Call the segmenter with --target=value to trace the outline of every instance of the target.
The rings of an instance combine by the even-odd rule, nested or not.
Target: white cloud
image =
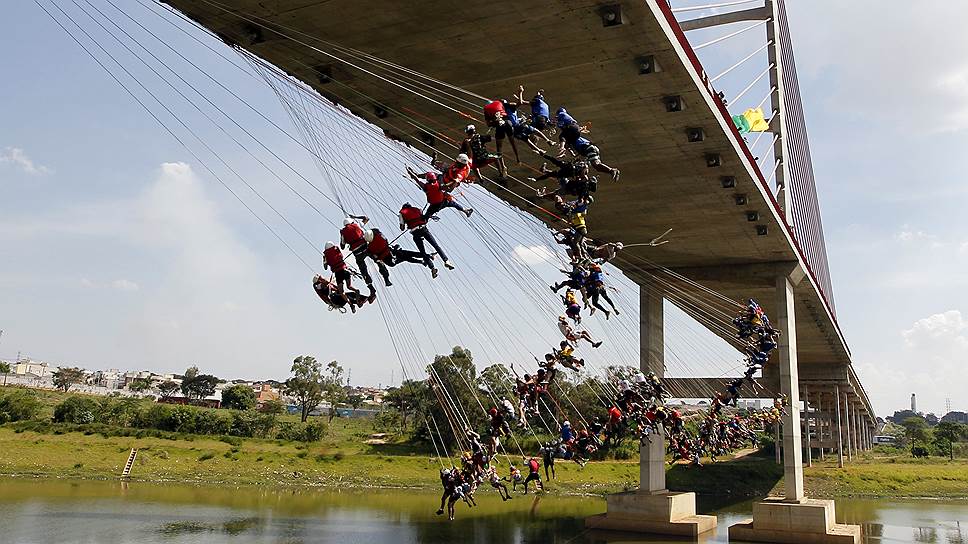
[[[95,287],[95,283],[91,280],[87,278],[81,278],[79,283],[83,287],[87,288],[91,288]]]
[[[52,173],[52,169],[42,165],[36,164],[33,160],[28,157],[22,149],[15,147],[6,147],[0,154],[0,164],[11,164],[28,174],[33,175],[44,175]]]
[[[965,334],[968,330],[968,322],[957,309],[944,312],[917,320],[910,329],[901,331],[906,347],[928,349],[943,347],[939,344],[952,344],[968,347],[968,338]]]
[[[127,279],[117,279],[112,282],[112,287],[120,291],[131,292],[137,291],[141,288],[137,283]]]
[[[525,264],[534,265],[554,261],[556,257],[554,253],[545,246],[529,246],[517,245],[513,250],[513,256]]]

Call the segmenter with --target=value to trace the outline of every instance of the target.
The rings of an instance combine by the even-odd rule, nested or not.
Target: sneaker
[[[610,313],[607,311],[603,310],[603,311],[605,314],[606,320],[608,320],[610,316]]]
[[[597,348],[601,346],[603,343],[603,341],[600,341],[592,343],[593,348]]]
[[[591,307],[590,310],[590,314],[588,315],[594,315],[596,313],[597,309],[595,307]]]
[[[620,178],[620,170],[616,168],[613,168],[611,175],[612,179],[614,182],[618,182]]]
[[[387,287],[391,287],[393,285],[391,281],[387,280],[386,279],[385,284]]]
[[[439,271],[435,268],[432,268],[432,278],[436,279],[438,276]]]
[[[473,208],[469,208],[465,210],[465,213],[468,218],[471,216],[474,211],[474,209]]]
[[[367,299],[370,304],[371,304],[375,302],[376,298],[376,294],[375,293],[371,295]]]
[[[444,511],[443,509],[440,509],[436,511],[436,515],[443,515]]]
[[[614,312],[616,316],[620,315],[620,313],[618,309],[614,309]]]
[[[450,261],[448,260],[444,262],[445,267],[450,270],[456,269],[453,263]]]
[[[556,291],[555,286],[551,285],[553,286],[549,286],[553,292],[557,293],[557,289]]]

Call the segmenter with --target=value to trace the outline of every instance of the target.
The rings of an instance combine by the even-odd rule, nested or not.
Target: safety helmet
[[[435,173],[431,172],[427,172],[425,175],[425,179],[429,182],[433,182],[437,181],[437,176]]]
[[[560,315],[558,318],[559,321],[567,321],[567,317],[564,315]]]
[[[335,247],[335,244],[331,241],[327,241],[325,244],[325,249],[327,249],[327,250]]]
[[[350,224],[354,223],[354,220],[352,218],[348,217],[345,217],[343,221],[343,225],[346,226],[350,225]]]
[[[375,236],[373,230],[369,229],[367,229],[364,233],[364,238],[368,243],[372,242]]]
[[[476,129],[475,125],[471,124],[468,124],[465,129],[465,133],[469,133],[468,134],[472,133],[476,131]]]
[[[646,381],[646,377],[642,374],[640,373],[636,375],[635,381],[638,383],[645,383]]]
[[[562,347],[566,347],[568,345],[568,341],[567,340],[563,340],[560,342],[560,346]]]
[[[462,153],[456,156],[456,162],[465,165],[469,163],[470,159],[467,154],[463,153]]]
[[[563,427],[569,427],[571,426],[570,422],[566,420],[562,424]]]
[[[493,416],[497,415],[498,411],[496,407],[492,407],[489,411],[489,413],[492,417]]]
[[[628,381],[623,379],[618,382],[618,388],[623,391],[627,390],[631,387],[630,386]]]
[[[559,107],[556,113],[559,115],[567,113],[566,109],[563,107]]]
[[[622,242],[619,242],[615,243],[615,248],[618,250],[620,250],[624,248],[624,244]]]

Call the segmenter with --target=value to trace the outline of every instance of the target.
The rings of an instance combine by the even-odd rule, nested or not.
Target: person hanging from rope
[[[608,411],[608,420],[605,427],[605,444],[611,444],[614,440],[612,439],[617,439],[619,435],[624,417],[622,412],[616,405],[612,405]]]
[[[733,406],[737,406],[741,388],[745,381],[744,377],[730,381],[726,391],[727,395],[725,403]]]
[[[607,293],[607,288],[604,283],[604,275],[600,266],[593,263],[590,267],[590,272],[586,281],[585,289],[591,302],[591,307],[590,314],[594,314],[596,309],[603,311],[607,320],[611,314],[599,304],[599,298],[603,298],[608,303],[615,315],[620,315],[619,311]]]
[[[560,349],[555,350],[554,359],[568,369],[578,372],[584,368],[585,364],[584,360],[574,356],[574,348],[567,340],[560,342]]]
[[[514,137],[527,143],[535,152],[542,152],[541,148],[537,145],[536,140],[540,139],[549,146],[553,146],[555,142],[548,137],[542,130],[535,127],[523,116],[518,114],[518,107],[530,103],[524,99],[524,86],[519,86],[517,94],[512,96],[513,100],[505,103],[505,109],[507,116],[508,122],[512,124]]]
[[[560,130],[572,125],[578,126],[579,132],[581,135],[590,132],[589,125],[581,125],[574,117],[570,115],[564,107],[559,107],[556,112],[555,119],[555,125]]]
[[[583,263],[589,260],[586,251],[585,237],[587,236],[587,227],[585,219],[589,205],[595,200],[590,195],[580,198],[574,201],[566,202],[559,196],[555,198],[555,205],[557,209],[566,215],[573,232],[571,241],[573,253],[572,258],[575,262]]]
[[[528,494],[528,484],[533,481],[536,482],[537,489],[544,490],[540,477],[540,462],[534,457],[529,458],[523,458],[523,461],[528,465],[529,473],[524,482],[524,493]]]
[[[453,195],[442,190],[438,177],[435,173],[431,172],[426,173],[421,176],[417,174],[408,165],[406,171],[416,186],[425,192],[428,205],[423,217],[428,220],[444,208],[453,208],[463,213],[468,217],[473,213],[473,208],[465,208],[454,200]]]
[[[326,241],[322,259],[324,270],[329,269],[333,271],[336,284],[341,292],[345,292],[347,290],[354,291],[359,295],[359,291],[352,286],[352,276],[344,260],[341,250],[331,241]]]
[[[491,434],[497,436],[506,436],[511,434],[511,430],[504,412],[496,407],[492,407],[488,412],[490,418],[489,422],[491,430]]]
[[[446,167],[443,162],[439,161],[437,152],[435,151],[431,160],[431,164],[437,171],[441,173],[438,177],[440,182],[440,188],[445,192],[450,193],[459,187],[461,183],[474,183],[471,179],[472,166],[471,161],[468,155],[464,153],[459,153],[452,164]]]
[[[560,245],[567,246],[566,252],[573,263],[580,263],[584,261],[579,257],[584,254],[584,237],[577,232],[574,228],[568,227],[553,231],[553,236],[556,242]]]
[[[457,489],[458,487],[457,476],[459,473],[457,467],[453,467],[449,469],[441,469],[440,474],[441,483],[443,488],[440,504],[440,508],[436,511],[436,515],[442,515],[444,511],[445,500],[447,503],[448,517],[450,521],[454,520],[455,509],[454,508],[455,504],[461,497]]]
[[[369,296],[363,296],[357,291],[342,292],[336,284],[323,278],[321,275],[315,275],[313,281],[313,286],[315,291],[320,298],[329,305],[330,309],[334,309],[344,312],[347,305],[354,314],[358,308],[366,304],[375,300],[376,296],[374,291],[372,285],[369,286],[370,290]]]
[[[533,98],[529,102],[531,109],[531,125],[538,130],[543,132],[551,128],[550,112],[550,108],[544,97],[544,89],[539,89]],[[520,93],[523,95],[524,90],[522,85]]]
[[[567,321],[567,316],[561,315],[558,319],[558,326],[560,331],[568,342],[576,346],[580,340],[586,340],[593,348],[597,348],[601,346],[603,342],[601,341],[595,342],[588,331],[583,329],[576,332]]]
[[[484,106],[484,115],[487,126],[494,130],[494,137],[496,145],[497,153],[503,156],[502,151],[503,140],[507,139],[511,146],[517,163],[520,164],[520,159],[514,136],[514,127],[509,121],[506,109],[507,101],[495,100]]]
[[[444,266],[452,271],[455,268],[452,262],[448,260],[444,252],[428,229],[427,220],[422,213],[420,209],[412,206],[408,203],[404,203],[399,213],[401,231],[408,229],[410,230],[412,237],[425,265],[431,269],[433,278],[436,278],[438,274],[437,270],[433,265],[433,261],[431,255],[426,252],[424,241],[428,242],[433,247],[444,262]]]
[[[619,181],[620,173],[619,169],[610,167],[602,162],[599,148],[592,142],[588,139],[582,136],[582,128],[575,122],[562,127],[559,136],[560,147],[558,153],[562,157],[567,149],[588,161],[597,171],[610,175],[613,181]]]
[[[519,469],[512,464],[509,464],[509,479],[508,481],[512,482],[512,490],[516,492],[516,486],[523,482],[523,477]]]
[[[594,245],[586,249],[589,257],[600,265],[613,260],[624,247],[623,242],[611,242],[598,245]]]
[[[562,297],[562,301],[565,306],[565,315],[577,324],[581,324],[581,314],[580,316],[581,307],[578,302],[578,300],[573,289],[567,289],[565,293]]]
[[[490,484],[493,488],[498,489],[500,495],[503,501],[510,500],[512,497],[505,484],[502,483],[502,478],[498,475],[496,467],[492,465],[489,470],[488,477]]]
[[[479,134],[474,124],[469,124],[465,129],[465,138],[462,142],[460,148],[460,152],[470,157],[472,169],[479,180],[484,180],[481,169],[490,165],[496,165],[498,169],[498,175],[501,180],[507,177],[507,167],[502,155],[498,153],[491,153],[486,149],[486,144],[492,140],[491,134]]]
[[[427,266],[423,254],[413,251],[403,249],[398,245],[391,246],[385,235],[379,229],[375,228],[364,231],[364,239],[367,243],[366,248],[367,253],[380,265],[380,272],[387,286],[392,286],[387,267],[393,267],[404,262]],[[433,274],[433,266],[429,267]]]
[[[568,279],[550,286],[555,293],[558,293],[562,288],[567,287],[574,290],[583,291],[587,277],[587,272],[583,267],[578,264],[573,263],[571,271],[560,269],[560,271],[568,275]]]
[[[543,458],[545,477],[545,481],[550,481],[550,479],[555,478],[556,480],[555,463],[555,457],[559,454],[560,444],[552,441],[549,441],[541,445],[540,452]]]
[[[370,220],[365,216],[348,215],[343,222],[343,227],[340,231],[340,248],[348,248],[354,256],[359,271],[365,282],[368,286],[372,287],[373,281],[371,276],[368,271],[366,260],[368,255],[367,248],[367,244],[361,224],[364,225]],[[375,261],[381,275],[384,279],[385,283],[388,287],[392,285],[389,281],[389,275],[385,265],[379,261]],[[356,223],[358,219],[361,223]]]
[[[589,175],[588,165],[586,161],[579,159],[569,162],[564,161],[546,153],[540,153],[542,157],[556,166],[557,170],[548,169],[547,162],[542,163],[540,169],[542,173],[539,177],[528,177],[529,182],[536,183],[552,177],[556,178],[559,184],[557,189],[551,190],[543,187],[537,191],[536,195],[540,198],[547,198],[552,199],[557,196],[571,195],[578,197],[585,197],[597,191],[597,178]]]

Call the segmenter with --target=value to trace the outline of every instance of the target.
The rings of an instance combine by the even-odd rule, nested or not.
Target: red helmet
[[[493,416],[497,415],[498,411],[496,407],[492,407],[488,412],[491,416]]]
[[[435,173],[431,172],[426,172],[425,177],[429,182],[433,182],[437,181],[437,176]]]

